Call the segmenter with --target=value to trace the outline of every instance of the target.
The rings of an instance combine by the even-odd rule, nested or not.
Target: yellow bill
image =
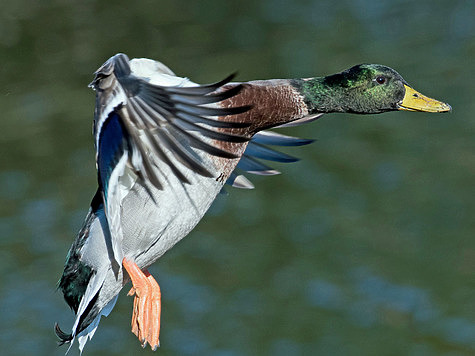
[[[402,101],[399,105],[399,110],[413,111],[432,112],[446,112],[451,111],[450,105],[423,95],[412,88],[404,84],[405,90],[405,95]]]

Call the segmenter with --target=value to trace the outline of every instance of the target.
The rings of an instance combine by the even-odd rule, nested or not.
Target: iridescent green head
[[[301,83],[301,90],[309,106],[313,112],[346,112],[364,114],[373,114],[396,110],[401,110],[435,112],[445,112],[451,109],[449,105],[427,97],[412,89],[399,73],[386,66],[374,64],[359,64],[340,73],[320,78],[304,79]]]

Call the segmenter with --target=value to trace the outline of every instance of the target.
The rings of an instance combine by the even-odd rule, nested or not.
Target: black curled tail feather
[[[95,272],[90,266],[81,261],[81,250],[89,237],[92,224],[97,217],[97,211],[102,208],[102,200],[101,191],[98,189],[91,203],[91,207],[87,215],[83,225],[72,245],[68,253],[65,264],[63,273],[57,287],[63,294],[64,299],[76,315],[78,313],[80,304],[85,294],[90,281]],[[71,334],[63,332],[57,323],[55,323],[54,330],[56,335],[59,339],[58,344],[60,346],[66,344],[71,343],[74,338],[73,334],[76,335],[86,327],[84,323],[80,323]]]
[[[95,319],[100,313],[102,309],[99,309],[96,305],[97,299],[99,295],[99,290],[91,300],[86,308],[79,318],[79,321],[75,329],[73,329],[73,334],[70,334],[63,332],[57,323],[55,323],[55,332],[58,338],[60,339],[58,343],[59,346],[72,342],[73,338],[73,335],[80,335]]]
[[[72,334],[69,334],[62,331],[58,324],[59,323],[55,323],[54,329],[56,336],[60,339],[58,342],[58,346],[63,346],[61,345],[67,344],[71,342],[73,338]]]

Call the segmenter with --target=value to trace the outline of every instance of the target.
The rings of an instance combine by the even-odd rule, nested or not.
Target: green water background
[[[310,125],[280,131],[317,140],[313,145],[285,151],[303,159],[299,163],[275,165],[284,175],[254,178],[255,191],[227,190],[196,229],[150,269],[162,286],[163,302],[161,345],[156,355],[450,355],[475,355],[475,155],[474,151],[475,3],[471,1],[285,1],[281,0],[241,1],[66,1],[2,0],[0,15],[0,332],[0,349],[3,355],[63,355],[67,348],[57,348],[52,328],[56,321],[68,331],[74,318],[55,286],[60,276],[67,250],[81,225],[96,187],[92,127],[94,94],[87,86],[94,72],[107,58],[118,52],[161,60],[178,74],[206,84],[237,70],[239,80],[304,77],[330,74],[362,62],[386,64],[398,70],[415,89],[452,104],[453,113],[441,115],[401,112],[364,117],[347,114],[329,115]],[[123,290],[112,315],[102,320],[95,337],[86,347],[86,355],[152,355],[149,349],[143,350],[129,328],[133,300]],[[76,344],[69,354],[78,355]]]

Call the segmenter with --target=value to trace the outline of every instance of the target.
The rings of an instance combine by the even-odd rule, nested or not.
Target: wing
[[[281,173],[261,161],[262,160],[277,162],[289,163],[298,161],[300,159],[275,150],[268,146],[298,146],[310,144],[314,140],[294,137],[281,134],[271,131],[261,131],[254,135],[248,144],[242,157],[236,167],[236,170],[231,174],[226,183],[236,188],[253,189],[254,185],[243,175],[238,173],[244,171],[252,174],[261,175],[274,175]]]
[[[174,162],[175,159],[196,173],[209,177],[213,175],[191,148],[197,148],[212,155],[228,158],[237,158],[233,154],[213,145],[212,140],[232,142],[246,142],[250,138],[223,132],[223,129],[243,128],[250,125],[244,123],[224,121],[219,121],[217,117],[237,114],[247,111],[249,107],[220,108],[212,105],[235,95],[241,90],[240,84],[228,90],[215,93],[216,90],[231,80],[232,75],[219,82],[207,85],[182,87],[153,85],[132,73],[127,56],[123,54],[118,54],[107,61],[97,72],[94,81],[90,84],[97,91],[94,131],[97,149],[103,126],[113,112],[119,115],[129,145],[128,149],[132,155],[132,165],[136,172],[160,190],[162,185],[156,173],[157,160],[161,160],[168,165],[176,176],[184,183],[189,183],[185,175],[179,170]],[[170,152],[173,160],[165,153]],[[188,85],[195,84],[188,81]]]
[[[119,53],[107,61],[95,74],[95,78],[90,85],[96,92],[96,103],[94,123],[94,132],[99,185],[103,192],[106,214],[112,237],[112,245],[116,261],[121,265],[122,255],[121,245],[122,233],[119,219],[121,201],[136,179],[140,179],[144,186],[151,185],[158,189],[163,189],[163,178],[160,174],[160,166],[166,164],[177,178],[183,183],[189,183],[186,170],[211,178],[215,172],[209,169],[196,149],[211,155],[228,158],[237,158],[234,154],[220,148],[213,143],[218,141],[237,142],[247,142],[249,137],[228,133],[229,129],[245,128],[249,125],[237,122],[219,121],[219,117],[238,114],[248,110],[248,107],[221,108],[216,103],[236,95],[241,89],[240,84],[228,90],[219,90],[222,86],[230,81],[233,75],[217,83],[199,86],[186,79],[172,76],[169,71],[163,73],[165,85],[151,84],[148,78],[135,75],[131,68],[128,56]]]

